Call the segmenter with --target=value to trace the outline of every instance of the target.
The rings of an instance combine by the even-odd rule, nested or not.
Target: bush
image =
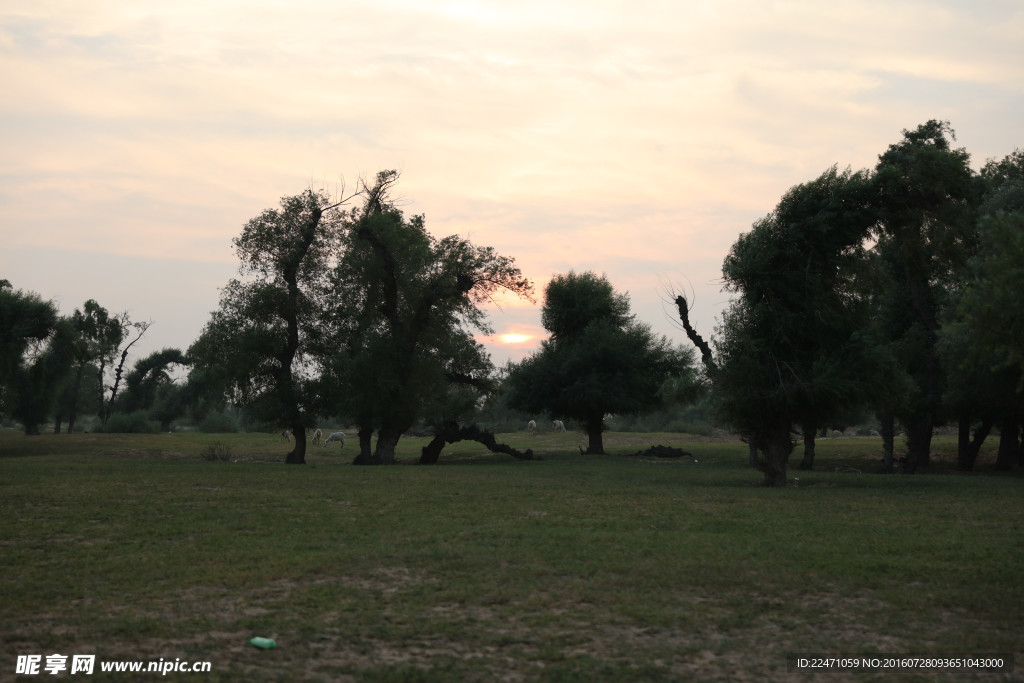
[[[239,431],[238,422],[234,417],[223,412],[208,414],[204,420],[197,426],[199,431],[205,433],[234,433]]]
[[[200,457],[205,461],[218,462],[231,462],[231,451],[229,446],[220,442],[217,442],[203,449],[200,453]]]
[[[96,425],[94,431],[110,433],[159,433],[160,425],[158,421],[150,419],[148,411],[142,410],[129,413],[116,413],[108,419],[106,425]]]

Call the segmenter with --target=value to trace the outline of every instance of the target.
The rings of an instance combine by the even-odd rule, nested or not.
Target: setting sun
[[[515,333],[507,333],[499,336],[500,342],[507,344],[520,344],[528,341],[532,338],[530,335]]]

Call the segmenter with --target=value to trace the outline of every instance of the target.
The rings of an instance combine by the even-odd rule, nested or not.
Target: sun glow
[[[499,336],[500,341],[505,344],[522,344],[533,338],[529,335],[516,333],[507,333]]]

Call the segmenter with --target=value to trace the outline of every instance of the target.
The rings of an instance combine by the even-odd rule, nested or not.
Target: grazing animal
[[[330,443],[334,441],[340,441],[343,448],[345,444],[345,434],[339,431],[331,433],[327,438],[323,440],[323,446],[326,447]]]
[[[562,420],[555,420],[553,423],[553,430],[558,431],[566,431],[564,424]]]
[[[531,434],[535,433],[536,429],[536,423],[533,419],[528,422],[528,429]]]
[[[312,438],[313,445],[319,445],[322,438],[322,432],[319,428],[314,431]]]
[[[281,436],[283,440],[290,443],[291,439],[291,436],[287,429],[282,431]]]

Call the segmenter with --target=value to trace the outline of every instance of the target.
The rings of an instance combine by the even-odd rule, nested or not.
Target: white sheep
[[[321,429],[317,428],[313,433],[312,437],[312,441],[314,445],[319,445],[322,438],[322,433]]]
[[[323,440],[323,446],[326,447],[330,443],[334,441],[340,441],[343,448],[345,444],[345,433],[338,431],[330,434],[327,438]]]
[[[554,420],[553,425],[553,430],[558,431],[567,431],[562,420]]]
[[[528,423],[528,429],[531,434],[535,433],[536,429],[536,425],[537,426],[535,421],[531,419]]]

